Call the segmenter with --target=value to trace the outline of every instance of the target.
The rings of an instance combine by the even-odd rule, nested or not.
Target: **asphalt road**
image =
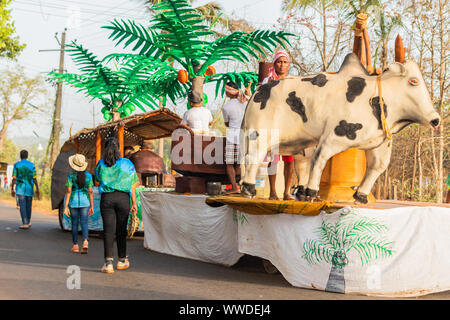
[[[265,273],[259,258],[245,255],[234,267],[220,266],[153,252],[144,248],[142,237],[128,241],[128,253],[132,268],[122,271],[117,271],[113,274],[104,274],[100,272],[103,261],[103,241],[100,236],[91,235],[89,253],[85,255],[71,253],[71,233],[60,231],[57,217],[36,213],[32,214],[32,227],[28,230],[18,229],[20,219],[18,210],[0,203],[0,299],[25,300],[29,299],[50,300],[75,300],[79,299],[130,300],[201,300],[205,299],[220,300],[292,300],[325,299],[330,300],[381,299],[368,296],[335,294],[309,289],[296,288],[289,284],[280,274],[272,275]],[[450,299],[449,291],[412,299]]]

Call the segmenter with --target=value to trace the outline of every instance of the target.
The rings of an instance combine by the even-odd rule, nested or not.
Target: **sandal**
[[[87,254],[88,252],[88,241],[86,240],[84,240],[83,245],[81,251],[82,254]]]
[[[78,244],[74,244],[71,250],[71,252],[75,253],[79,253],[79,248]]]

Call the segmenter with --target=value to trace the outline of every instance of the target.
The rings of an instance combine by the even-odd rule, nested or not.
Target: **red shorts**
[[[282,155],[282,158],[283,162],[288,163],[290,163],[294,162],[294,159],[292,155]],[[278,162],[280,159],[280,154],[279,156],[278,154],[274,156],[274,158],[272,162]]]

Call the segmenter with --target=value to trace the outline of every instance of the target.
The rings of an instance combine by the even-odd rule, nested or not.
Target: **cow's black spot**
[[[373,110],[373,113],[378,122],[378,129],[382,130],[381,112],[380,101],[380,97],[378,96],[371,99],[370,103]],[[384,105],[383,109],[386,117],[387,119],[387,105],[384,103],[384,99],[383,101]]]
[[[335,129],[334,131],[336,135],[341,136],[345,136],[349,139],[351,140],[355,140],[356,138],[356,131],[362,129],[362,124],[358,123],[348,123],[344,120],[341,120],[339,124]]]
[[[277,85],[278,85],[280,81],[279,80],[275,80],[275,81],[262,85],[258,87],[257,92],[254,97],[254,101],[258,103],[260,102],[261,104],[260,108],[261,110],[265,108],[266,106],[267,101],[270,97],[270,93],[272,88]]]
[[[249,135],[249,139],[252,140],[256,140],[259,135],[259,134],[256,130],[254,131]]]
[[[312,78],[303,78],[302,81],[309,81],[312,82],[310,83],[319,87],[323,87],[328,81],[325,75],[323,74],[319,74]]]
[[[291,92],[290,91],[288,98],[286,99],[286,103],[290,106],[291,110],[295,112],[301,116],[303,121],[303,122],[307,122],[306,110],[304,105],[299,97],[296,96],[296,92],[295,91]]]
[[[366,82],[364,78],[358,77],[353,77],[347,82],[348,84],[348,89],[347,87],[346,97],[349,102],[353,102],[357,96],[361,94],[366,85]]]

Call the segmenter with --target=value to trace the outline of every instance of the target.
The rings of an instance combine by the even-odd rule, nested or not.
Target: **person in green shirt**
[[[114,249],[113,251],[114,235],[117,240],[118,257],[119,259],[116,268],[120,270],[128,269],[130,265],[126,252],[127,223],[130,211],[137,214],[136,191],[136,187],[139,182],[135,168],[132,162],[128,159],[121,157],[118,139],[114,137],[109,137],[105,142],[105,148],[103,156],[97,164],[95,171],[95,175],[100,184],[99,189],[101,196],[100,205],[100,209],[103,222],[104,238],[104,254],[105,262],[101,270],[103,273],[113,273]]]
[[[35,166],[32,162],[28,161],[28,151],[23,149],[20,153],[21,161],[14,164],[12,177],[11,190],[11,196],[16,198],[17,203],[19,207],[22,221],[22,225],[18,228],[23,229],[28,229],[31,225],[32,203],[33,196],[36,196],[38,200],[40,198],[38,184],[36,180],[36,171]],[[36,195],[34,192],[34,186],[36,189]]]
[[[93,180],[92,176],[89,172],[85,171],[88,164],[85,159],[84,155],[76,154],[68,158],[69,164],[74,171],[69,174],[66,181],[66,193],[64,210],[64,214],[69,217],[71,217],[72,223],[72,239],[73,241],[72,252],[76,253],[80,252],[78,244],[78,225],[80,220],[83,239],[84,239],[81,253],[87,254],[88,250],[88,216],[92,216],[94,214],[93,201]]]

